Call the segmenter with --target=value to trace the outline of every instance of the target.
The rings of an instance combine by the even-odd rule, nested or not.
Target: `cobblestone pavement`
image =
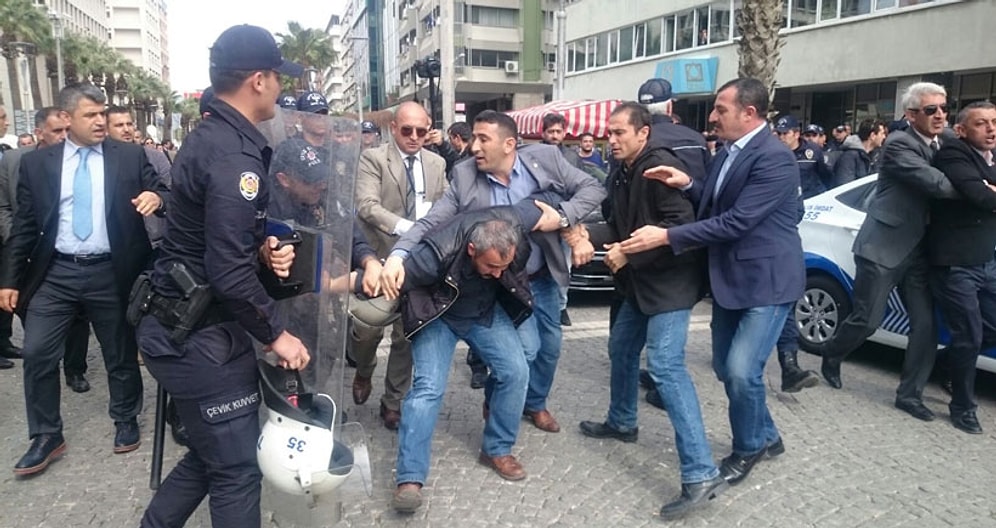
[[[562,426],[560,434],[545,434],[524,421],[515,451],[530,475],[524,482],[507,482],[476,462],[481,437],[481,392],[471,390],[461,347],[456,353],[447,394],[434,438],[431,473],[424,494],[425,504],[415,515],[401,516],[390,509],[397,436],[381,427],[377,414],[380,385],[366,405],[343,404],[351,419],[366,427],[373,469],[373,497],[348,501],[340,510],[326,500],[311,510],[289,501],[280,508],[293,510],[267,516],[263,526],[494,527],[632,527],[660,525],[659,506],[680,491],[673,432],[665,414],[640,401],[640,441],[631,444],[583,438],[576,427],[580,420],[603,420],[608,404],[607,305],[592,294],[571,299],[573,326],[565,329],[565,341],[550,407]],[[902,353],[868,345],[844,365],[844,391],[834,391],[825,385],[793,395],[780,393],[778,364],[773,357],[768,366],[768,402],[788,449],[781,458],[760,463],[745,482],[723,494],[711,506],[676,522],[672,526],[815,527],[996,527],[996,501],[992,494],[996,464],[996,376],[979,374],[980,419],[986,433],[975,437],[955,430],[948,421],[946,396],[935,383],[928,386],[925,403],[939,415],[935,422],[921,423],[892,407]],[[69,451],[39,477],[16,480],[10,469],[28,446],[20,368],[0,372],[0,454],[7,469],[0,471],[0,495],[4,499],[0,527],[135,527],[152,493],[148,487],[155,382],[146,373],[146,410],[142,417],[143,444],[135,453],[112,455],[113,426],[106,415],[107,391],[97,343],[92,342],[90,357],[91,392],[80,395],[64,389],[62,410]],[[725,394],[709,369],[709,304],[700,304],[693,315],[687,350],[688,362],[701,400],[708,435],[717,461],[731,449]],[[169,439],[166,448],[166,472],[184,452]],[[187,526],[211,526],[204,504]],[[818,370],[819,358],[803,354],[802,366]]]

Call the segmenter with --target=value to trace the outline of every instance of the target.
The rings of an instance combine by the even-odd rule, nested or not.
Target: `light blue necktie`
[[[80,159],[79,164],[75,172],[73,186],[73,212],[72,225],[74,235],[80,240],[86,240],[92,233],[92,185],[90,172],[88,167],[87,158],[91,150],[90,148],[78,148]]]

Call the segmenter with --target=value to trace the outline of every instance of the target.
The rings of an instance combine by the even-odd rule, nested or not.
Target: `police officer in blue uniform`
[[[209,104],[210,117],[191,134],[173,165],[173,198],[161,255],[152,274],[150,308],[138,326],[138,339],[148,370],[175,400],[178,413],[188,431],[190,449],[165,480],[145,511],[141,527],[182,527],[208,493],[213,527],[260,527],[260,471],[256,462],[256,443],[259,435],[258,408],[260,399],[256,359],[252,338],[264,343],[286,369],[303,369],[311,358],[299,339],[287,332],[257,275],[262,266],[269,266],[279,276],[287,276],[293,257],[292,247],[276,250],[278,241],[263,234],[270,189],[266,177],[271,151],[255,124],[274,117],[275,101],[280,90],[280,73],[299,77],[302,68],[283,60],[272,36],[262,28],[245,25],[228,28],[210,49],[210,75],[216,98]],[[185,336],[179,335],[185,326],[182,298],[192,284],[210,287],[210,304]],[[179,269],[185,269],[190,283],[181,285]]]
[[[795,154],[800,172],[801,192],[800,201],[821,193],[832,186],[833,175],[826,163],[824,153],[820,146],[803,138],[801,134],[801,124],[794,116],[784,115],[776,121],[774,131],[781,141]],[[782,392],[798,392],[805,388],[816,386],[819,382],[819,377],[814,371],[804,370],[799,367],[797,358],[799,333],[796,324],[794,308],[789,313],[781,334],[777,342],[778,359],[782,370]],[[800,202],[800,220],[804,209]]]
[[[652,146],[662,146],[671,150],[682,162],[688,170],[688,174],[695,180],[701,182],[705,180],[707,167],[712,158],[703,135],[695,130],[677,123],[671,113],[672,86],[666,79],[657,78],[646,81],[638,90],[638,101],[646,106],[652,117],[652,123],[649,141]]]

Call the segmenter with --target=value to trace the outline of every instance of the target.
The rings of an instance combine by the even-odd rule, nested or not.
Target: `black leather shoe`
[[[561,310],[561,326],[572,326],[572,322],[566,309],[562,309],[564,310]]]
[[[731,485],[735,485],[744,480],[759,461],[763,459],[768,452],[767,447],[755,454],[746,457],[738,455],[734,453],[723,459],[721,465],[720,469],[722,477]]]
[[[0,347],[0,357],[10,359],[23,359],[22,353],[20,348],[8,343]]]
[[[637,441],[638,437],[638,428],[635,428],[631,431],[620,431],[603,423],[587,421],[580,422],[580,429],[583,435],[594,438],[604,439],[605,438],[613,438],[623,442],[632,443]]]
[[[666,412],[667,410],[661,397],[659,393],[656,388],[647,392],[645,398],[646,402],[653,406]]]
[[[172,398],[168,401],[166,415],[166,422],[169,424],[172,437],[177,444],[185,447],[189,447],[189,436],[186,429],[181,420],[177,412],[175,404]]]
[[[27,476],[43,472],[51,462],[65,452],[66,444],[63,436],[60,432],[52,434],[40,434],[34,437],[29,449],[15,465],[14,472],[16,476]]]
[[[815,372],[807,370],[802,370],[797,365],[792,368],[783,368],[781,378],[782,382],[781,387],[782,391],[788,393],[795,393],[799,392],[803,389],[817,386],[819,383],[819,377]]]
[[[14,367],[15,365],[13,362],[6,358],[0,357],[0,369],[10,369]]]
[[[675,500],[663,506],[660,511],[661,519],[668,520],[678,518],[691,511],[705,505],[724,491],[730,487],[721,475],[710,480],[698,483],[682,484],[681,493]]]
[[[776,441],[768,445],[765,451],[765,458],[768,459],[777,457],[785,453],[785,447],[783,442],[780,437]]]
[[[648,370],[644,369],[640,369],[639,376],[639,383],[642,388],[649,390],[656,390],[656,385]]]
[[[929,422],[935,419],[934,413],[921,402],[907,402],[895,401],[895,407],[903,411],[920,420]]]
[[[120,454],[130,452],[135,450],[141,445],[140,432],[136,419],[125,422],[115,422],[116,431],[113,450],[115,454]]]
[[[835,389],[842,389],[842,383],[840,375],[840,369],[841,361],[838,359],[832,359],[824,355],[821,366],[821,372],[824,378],[831,387]]]
[[[472,367],[472,374],[470,384],[471,389],[480,389],[484,387],[489,374],[488,369],[485,365],[480,367]]]
[[[970,434],[982,434],[983,430],[978,421],[975,411],[967,411],[956,416],[952,414],[952,424],[958,429]]]
[[[84,374],[72,374],[66,373],[66,383],[70,388],[73,391],[77,393],[84,393],[90,390],[90,385]]]

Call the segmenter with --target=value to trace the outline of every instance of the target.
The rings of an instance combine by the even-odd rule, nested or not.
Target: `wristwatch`
[[[558,213],[560,218],[559,223],[559,228],[564,229],[570,227],[570,223],[568,218],[562,210],[558,209]]]

